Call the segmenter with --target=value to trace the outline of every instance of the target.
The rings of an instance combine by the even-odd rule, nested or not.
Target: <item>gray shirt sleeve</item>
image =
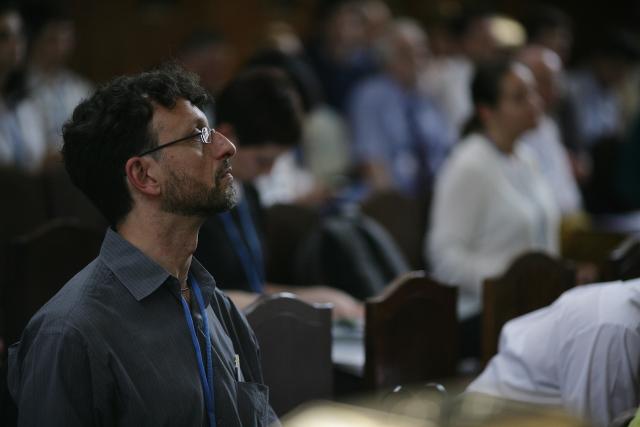
[[[8,382],[11,394],[19,408],[18,426],[90,426],[97,423],[97,414],[93,404],[94,394],[90,362],[85,343],[79,335],[72,330],[64,330],[53,332],[43,332],[36,335],[33,342],[28,346],[16,344],[9,350],[9,362],[10,366]],[[19,354],[22,350],[27,354]]]

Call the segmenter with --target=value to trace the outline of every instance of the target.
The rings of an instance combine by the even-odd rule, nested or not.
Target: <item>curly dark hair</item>
[[[273,143],[284,146],[292,146],[298,144],[302,135],[302,110],[301,101],[294,85],[284,72],[274,67],[267,67],[259,66],[243,72],[229,83],[216,98],[216,117],[217,123],[227,123],[233,125],[237,138],[236,143],[240,146],[257,146],[269,143]]]
[[[81,102],[75,109],[71,118],[63,127],[64,144],[61,151],[66,169],[72,181],[96,206],[113,226],[118,225],[132,209],[132,199],[126,185],[124,170],[127,160],[138,153],[157,145],[157,138],[150,126],[154,110],[153,102],[170,109],[174,107],[178,99],[185,99],[200,108],[208,101],[208,94],[199,84],[197,76],[184,70],[174,63],[169,63],[155,70],[131,76],[121,76],[102,86],[89,98]]]

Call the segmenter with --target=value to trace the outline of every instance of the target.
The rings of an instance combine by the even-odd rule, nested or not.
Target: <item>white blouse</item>
[[[425,242],[425,255],[435,277],[443,282],[459,286],[458,316],[464,319],[481,312],[481,286],[484,279],[501,274],[518,255],[531,250],[538,250],[553,254],[558,252],[559,211],[547,182],[536,168],[533,158],[522,144],[517,145],[513,154],[505,154],[483,135],[473,133],[458,145],[445,165],[435,187],[430,226]]]

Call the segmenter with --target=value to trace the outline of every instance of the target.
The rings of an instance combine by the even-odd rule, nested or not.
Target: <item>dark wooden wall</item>
[[[170,57],[177,44],[194,29],[203,28],[217,29],[225,35],[235,49],[235,64],[241,63],[261,42],[266,23],[274,18],[287,21],[303,36],[309,36],[318,20],[314,15],[317,9],[333,0],[72,0],[74,16],[76,20],[78,38],[77,51],[72,63],[74,68],[96,82],[104,81],[117,74],[139,71]],[[640,1],[632,0],[588,1],[574,0],[550,0],[546,2],[559,6],[573,17],[576,31],[576,51],[579,55],[603,29],[608,24],[640,29]],[[441,16],[457,9],[463,4],[476,6],[481,2],[476,0],[387,0],[395,14],[412,16],[426,24],[427,28]],[[490,0],[483,3],[517,17],[522,15],[530,1],[512,0]]]

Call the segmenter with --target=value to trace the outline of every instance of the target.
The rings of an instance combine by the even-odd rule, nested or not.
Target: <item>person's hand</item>
[[[576,265],[576,285],[582,285],[596,283],[599,279],[599,271],[598,266],[594,263],[583,262]]]
[[[298,288],[294,291],[299,298],[309,303],[332,303],[334,307],[332,312],[334,320],[340,320],[345,319],[349,320],[362,321],[364,318],[364,307],[363,303],[357,300],[348,294],[338,289],[325,286],[315,286],[306,288]]]
[[[230,291],[225,291],[225,293],[239,310],[243,310],[257,299],[260,296],[257,294],[243,291],[235,290],[228,290]]]

